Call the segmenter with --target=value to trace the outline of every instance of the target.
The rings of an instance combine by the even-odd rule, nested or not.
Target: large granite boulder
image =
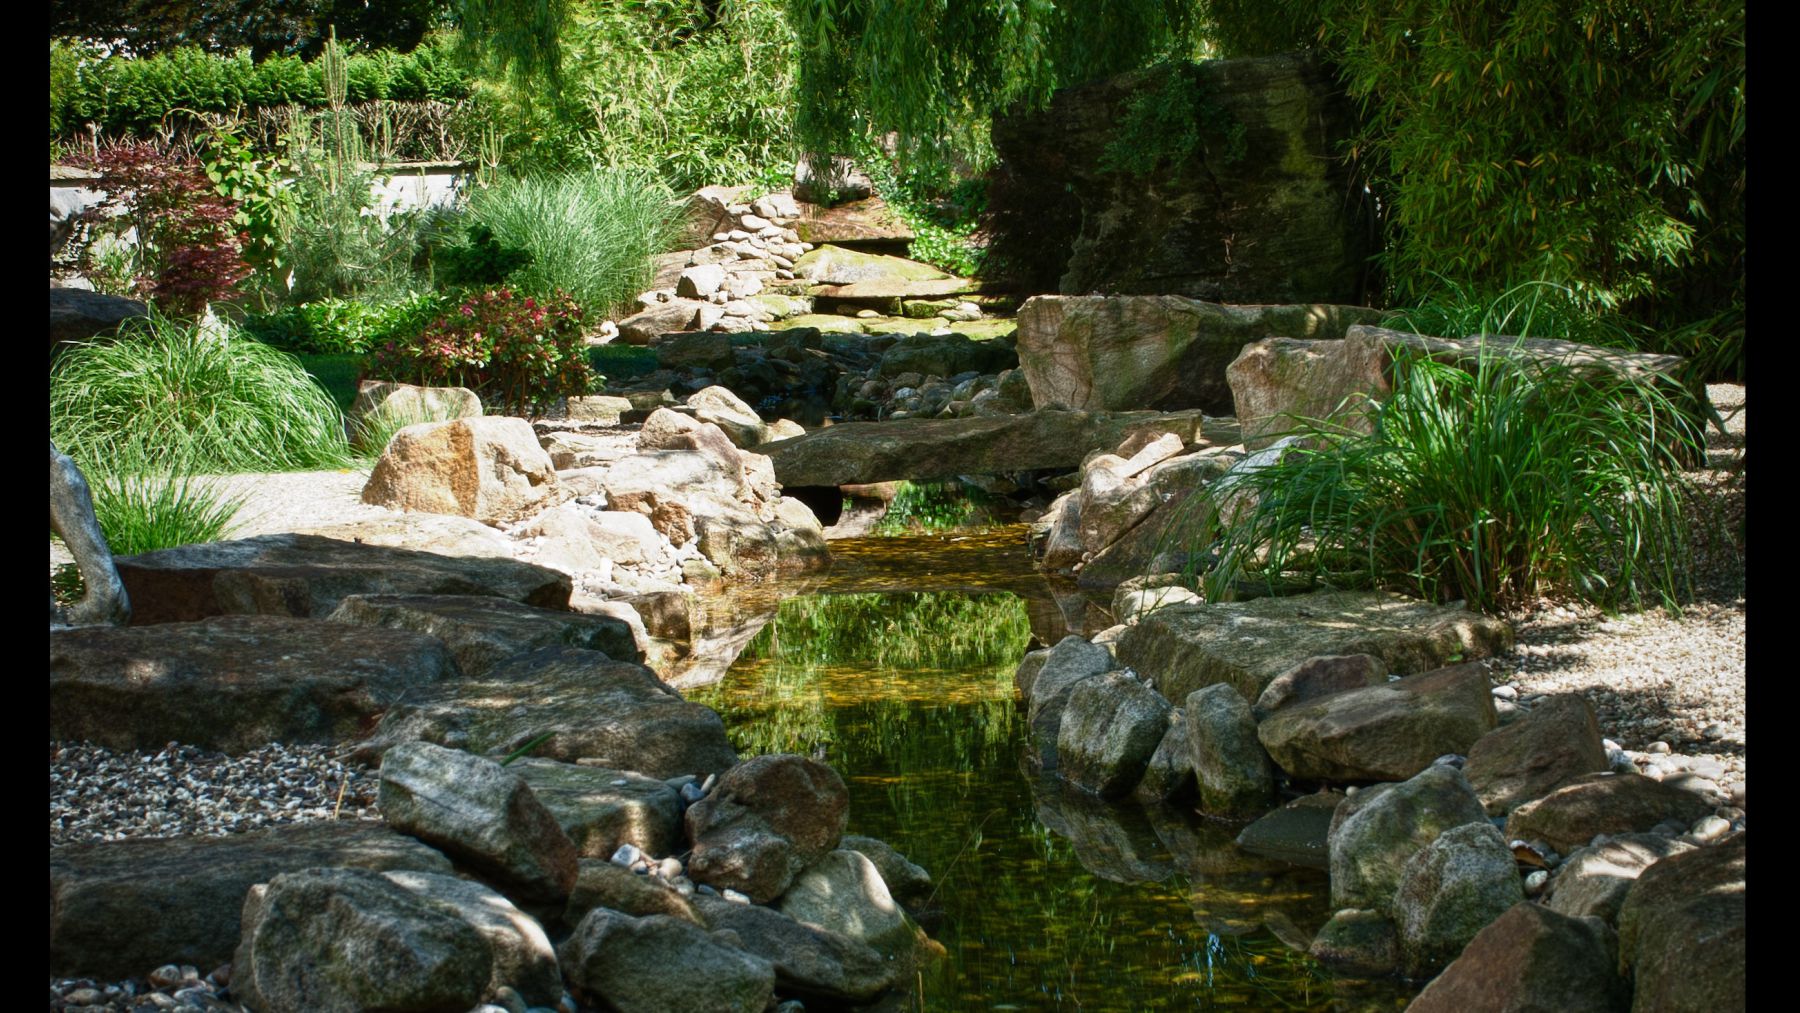
[[[1610,765],[1595,715],[1585,696],[1575,693],[1552,696],[1539,702],[1529,713],[1507,725],[1487,733],[1468,750],[1464,771],[1491,816],[1504,816],[1517,806],[1540,797],[1576,777],[1608,770]]]
[[[768,427],[752,408],[727,388],[714,385],[688,395],[686,403],[697,421],[718,426],[737,447],[747,449],[767,441]]]
[[[1574,1013],[1622,1013],[1631,1006],[1631,984],[1613,969],[1618,940],[1612,930],[1595,918],[1572,918],[1529,902],[1519,902],[1480,931],[1453,962],[1407,1007],[1408,1013],[1467,1013],[1473,1009],[1501,1013],[1537,1013],[1552,1010]]]
[[[1733,1011],[1746,1009],[1746,834],[1739,833],[1716,845],[1664,858],[1644,872],[1630,889],[1618,915],[1619,971],[1635,975],[1632,1008],[1635,1013],[1686,1010]]]
[[[1624,352],[1555,339],[1479,336],[1457,339],[1431,337],[1358,323],[1346,329],[1342,340],[1291,335],[1267,338],[1248,345],[1226,369],[1236,414],[1243,428],[1246,445],[1254,451],[1273,442],[1299,418],[1326,419],[1366,432],[1372,427],[1373,405],[1391,395],[1395,355],[1415,355],[1449,363],[1470,362],[1485,352],[1518,361],[1560,363],[1582,370],[1604,370],[1637,377],[1670,373],[1682,361],[1677,356]]]
[[[1113,449],[1133,431],[1176,433],[1187,444],[1197,445],[1219,441],[1236,442],[1236,427],[1203,417],[1197,412],[1162,413],[1150,412],[1103,413],[1046,411],[1004,416],[852,422],[817,429],[802,436],[766,444],[758,449],[773,460],[776,477],[784,487],[862,485],[901,479],[919,481],[1052,468],[1075,468],[1092,449]]]
[[[635,773],[594,766],[571,764],[534,757],[522,757],[505,768],[520,777],[563,829],[582,858],[609,859],[621,845],[632,844],[649,856],[668,856],[686,849],[681,830],[682,803],[676,791],[663,780]]]
[[[845,834],[840,840],[839,849],[859,852],[873,863],[893,897],[910,911],[915,912],[926,904],[934,891],[933,881],[926,870],[912,862],[886,842],[866,836]]]
[[[223,616],[197,622],[135,627],[93,627],[52,631],[50,645],[50,733],[53,739],[92,741],[117,750],[158,749],[171,740],[236,753],[274,742],[339,744],[365,734],[396,699],[445,683],[460,674],[449,649],[433,637],[405,630],[370,629],[275,616]]]
[[[346,597],[356,594],[413,594],[478,595],[504,598],[543,608],[567,609],[572,586],[568,576],[549,569],[504,558],[445,556],[436,553],[299,534],[276,534],[173,548],[115,559],[133,607],[133,621],[139,625],[195,620],[224,614],[261,614],[307,617],[328,616]]]
[[[52,360],[62,345],[84,342],[97,336],[114,334],[127,320],[147,318],[147,308],[141,300],[70,288],[50,288],[49,293],[49,346]]]
[[[375,872],[345,869],[309,869],[284,873],[251,890],[244,904],[241,943],[234,958],[231,985],[234,995],[253,1009],[343,1011],[383,1009],[410,1013],[471,1008],[487,995],[495,964],[491,947],[480,930],[455,912]]]
[[[563,995],[562,979],[554,950],[542,926],[493,889],[473,880],[440,874],[390,870],[383,875],[444,911],[456,915],[477,929],[489,946],[493,970],[485,994],[491,1000],[504,988],[512,990],[528,1003],[539,1006],[554,1005]]]
[[[1345,796],[1340,792],[1326,790],[1298,798],[1268,813],[1244,828],[1236,838],[1237,846],[1248,852],[1323,870],[1329,869],[1329,833],[1333,815]]]
[[[1051,648],[1043,663],[1031,677],[1024,691],[1030,733],[1045,767],[1054,767],[1063,714],[1074,690],[1080,683],[1096,678],[1116,667],[1109,650],[1071,633]]]
[[[1713,806],[1697,794],[1640,774],[1599,773],[1584,775],[1535,800],[1516,807],[1507,818],[1505,829],[1509,840],[1543,841],[1564,856],[1590,843],[1595,836],[1644,832],[1671,818],[1686,827],[1712,811]]]
[[[441,849],[455,859],[483,872],[532,901],[562,901],[569,895],[577,874],[577,850],[557,821],[524,780],[492,760],[425,742],[410,742],[389,749],[382,758],[379,803],[388,825]]]
[[[1147,803],[1174,803],[1184,800],[1195,792],[1197,786],[1185,715],[1181,708],[1171,708],[1168,714],[1168,726],[1146,765],[1144,775],[1132,791],[1133,797]]]
[[[1032,297],[1018,310],[1017,354],[1036,407],[1085,410],[1198,409],[1212,415],[1231,415],[1235,409],[1226,371],[1246,344],[1273,336],[1313,339],[1340,339],[1351,324],[1376,321],[1381,313],[1361,307],[1328,305],[1224,305],[1171,295],[1069,295]]]
[[[1071,688],[1060,719],[1056,742],[1059,769],[1067,780],[1104,798],[1119,798],[1129,793],[1144,776],[1146,766],[1168,729],[1170,702],[1126,672],[1115,672],[1080,681]]]
[[[1255,728],[1257,736],[1279,767],[1302,780],[1356,781],[1400,781],[1421,772],[1439,756],[1464,753],[1498,723],[1485,669],[1480,663],[1470,662],[1361,689],[1348,690],[1287,707],[1270,716]]]
[[[282,873],[300,869],[345,867],[449,873],[452,865],[442,853],[380,824],[347,820],[298,824],[224,837],[145,838],[57,847],[50,850],[50,974],[114,980],[141,975],[148,969],[171,961],[209,968],[231,960],[240,938],[240,919],[247,890]]]
[[[693,903],[700,894],[684,895],[661,877],[639,874],[606,858],[581,858],[578,864],[577,880],[563,911],[563,920],[566,925],[578,925],[589,912],[597,908],[603,908],[634,916],[667,915],[705,927],[708,921]]]
[[[599,652],[552,646],[517,656],[497,666],[483,679],[464,679],[429,693],[420,693],[392,707],[373,735],[359,746],[356,755],[367,763],[398,743],[419,740],[500,756],[536,741],[531,755],[571,763],[584,761],[608,769],[635,771],[656,778],[724,771],[738,761],[716,711],[687,701],[643,665],[614,661]]]
[[[366,451],[381,452],[385,447],[369,445],[369,438],[377,434],[390,435],[392,431],[412,424],[482,417],[483,409],[480,399],[473,391],[463,387],[427,387],[389,381],[365,379],[359,383],[356,397],[345,418],[355,444]]]
[[[1335,811],[1329,831],[1328,844],[1332,903],[1338,908],[1357,907],[1392,913],[1394,900],[1409,861],[1450,828],[1487,821],[1479,801],[1459,770],[1446,764],[1432,766],[1407,781],[1373,786],[1345,800]]]
[[[758,578],[783,570],[805,570],[823,565],[829,559],[821,526],[805,505],[781,497],[769,460],[759,454],[740,452],[716,426],[704,422],[686,435],[690,449],[663,449],[623,458],[609,469],[601,483],[611,509],[644,514],[658,532],[678,546],[697,541],[699,552],[728,576]]]
[[[1233,602],[1162,607],[1130,628],[1115,645],[1120,663],[1156,680],[1157,688],[1167,696],[1182,699],[1195,690],[1218,682],[1230,683],[1247,700],[1256,700],[1273,680],[1306,659],[1324,654],[1367,654],[1379,659],[1389,672],[1404,675],[1438,669],[1455,659],[1474,660],[1510,649],[1512,628],[1500,620],[1384,592],[1335,591]]]
[[[840,776],[828,766],[808,758],[789,754],[772,754],[751,758],[725,772],[711,792],[688,808],[685,819],[692,850],[687,872],[693,880],[722,889],[735,889],[761,904],[781,896],[804,870],[838,846],[848,820],[848,792]]]
[[[1220,683],[1189,693],[1185,702],[1189,752],[1198,785],[1201,811],[1213,815],[1235,817],[1260,814],[1275,802],[1275,772],[1257,736],[1257,726],[1248,703],[1232,686]]]
[[[1378,686],[1385,682],[1386,669],[1379,659],[1365,654],[1326,655],[1310,658],[1296,665],[1269,683],[1252,707],[1259,721],[1266,718],[1283,707],[1312,700],[1335,693]]]
[[[665,915],[634,917],[604,908],[594,908],[558,950],[567,980],[591,1002],[622,1013],[667,1013],[678,1010],[704,1010],[719,1013],[761,1013],[773,1003],[776,974],[770,962],[739,949],[691,922]]]
[[[907,961],[889,961],[875,949],[844,934],[806,924],[768,907],[727,901],[722,898],[696,895],[695,904],[713,930],[735,931],[747,952],[768,961],[774,968],[778,990],[832,1003],[866,1003],[902,981],[909,968]]]
[[[1429,977],[1455,958],[1478,932],[1524,898],[1522,884],[1511,853],[1497,828],[1485,823],[1471,823],[1446,830],[1407,861],[1393,904],[1399,928],[1403,965],[1409,977]]]
[[[793,269],[796,277],[815,284],[834,285],[875,281],[917,281],[949,278],[946,273],[928,265],[903,258],[856,251],[825,243],[806,253],[796,261]]]
[[[828,853],[801,873],[779,899],[776,909],[798,922],[842,935],[871,948],[887,960],[900,960],[910,956],[923,935],[892,896],[875,865],[860,852],[840,849]]]
[[[1663,859],[1692,850],[1696,846],[1676,838],[1653,833],[1615,835],[1601,843],[1580,848],[1568,855],[1549,880],[1543,899],[1545,906],[1571,917],[1596,917],[1612,925],[1631,886],[1643,872]]]
[[[1342,972],[1373,976],[1387,975],[1398,971],[1400,959],[1398,934],[1393,921],[1382,912],[1367,908],[1345,908],[1334,913],[1313,939],[1308,949],[1309,955],[1315,960]]]
[[[480,417],[408,426],[394,434],[380,457],[361,496],[363,502],[399,510],[459,515],[493,525],[518,520],[544,505],[556,483],[556,470],[529,423],[520,418]]]
[[[1232,303],[1362,302],[1373,248],[1372,201],[1351,199],[1362,193],[1339,149],[1356,128],[1356,119],[1331,70],[1303,55],[1219,60],[1134,72],[1058,91],[1043,110],[1016,109],[995,119],[992,133],[1006,192],[990,195],[990,207],[1016,214],[999,222],[997,259],[1039,266],[1018,278],[1028,291],[1173,294]],[[1199,126],[1198,142],[1183,158],[1160,160],[1148,178],[1118,166],[1108,150],[1145,143],[1120,131],[1146,102],[1159,106],[1191,103]]]
[[[354,595],[346,598],[329,617],[329,621],[358,627],[407,630],[432,636],[449,646],[463,675],[475,678],[486,676],[496,664],[514,655],[549,646],[566,646],[603,652],[616,661],[642,661],[628,623],[612,617],[543,609],[493,597],[461,595]]]

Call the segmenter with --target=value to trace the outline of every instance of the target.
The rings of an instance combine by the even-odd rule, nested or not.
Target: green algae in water
[[[741,753],[796,752],[821,756],[844,776],[850,792],[850,831],[884,839],[932,874],[937,887],[927,925],[947,956],[923,967],[905,1008],[929,1010],[1402,1009],[1415,991],[1400,984],[1336,980],[1274,933],[1308,939],[1330,914],[1325,874],[1245,855],[1231,841],[1237,831],[1174,808],[1101,804],[1034,772],[1025,764],[1025,722],[1014,700],[1013,672],[1030,639],[1024,601],[1009,593],[887,593],[790,597],[722,684],[688,695],[717,709]]]

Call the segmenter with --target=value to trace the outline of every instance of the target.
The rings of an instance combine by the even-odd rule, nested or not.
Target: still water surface
[[[1081,1009],[1399,1010],[1416,991],[1395,983],[1335,979],[1282,939],[1305,943],[1330,914],[1325,873],[1255,858],[1235,848],[1236,825],[1215,824],[1183,808],[1100,804],[1033,770],[1011,675],[1033,643],[1108,622],[1095,605],[1031,572],[1020,526],[958,534],[835,542],[833,572],[787,599],[718,685],[686,695],[718,710],[741,753],[796,752],[818,756],[844,775],[850,791],[849,831],[884,839],[931,873],[938,887],[926,925],[947,955],[922,969],[904,1008],[932,1010]]]

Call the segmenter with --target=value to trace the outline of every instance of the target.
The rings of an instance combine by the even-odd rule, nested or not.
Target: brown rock
[[[1498,722],[1483,665],[1471,662],[1371,687],[1346,691],[1290,706],[1274,714],[1257,727],[1257,735],[1275,762],[1295,778],[1347,781],[1367,780],[1402,781],[1427,768],[1439,755],[1464,753]]]
[[[1633,1013],[1672,1013],[1683,1010],[1733,1011],[1746,1009],[1746,834],[1740,833],[1718,844],[1665,858],[1644,872],[1628,892],[1618,917],[1619,971],[1634,976]]]
[[[1527,714],[1510,724],[1487,733],[1469,750],[1464,771],[1490,816],[1503,816],[1519,805],[1545,795],[1558,786],[1580,775],[1608,771],[1610,764],[1591,705],[1581,694],[1562,694],[1542,700]]]
[[[1468,1013],[1474,1009],[1499,1013],[1535,1013],[1552,1010],[1574,1013],[1623,1013],[1631,1005],[1631,985],[1612,968],[1617,940],[1612,930],[1595,918],[1572,918],[1529,902],[1521,901],[1480,931],[1454,961],[1407,1007],[1408,1013]]]
[[[659,914],[678,918],[706,928],[708,923],[689,899],[658,878],[638,875],[627,868],[602,858],[581,858],[577,879],[564,910],[563,919],[567,924],[577,924],[594,908],[604,908],[639,917]]]
[[[545,501],[556,482],[555,467],[528,422],[517,418],[486,417],[410,426],[393,435],[362,493],[363,502],[395,509],[466,516],[492,525],[524,517]]]
[[[329,621],[373,628],[408,630],[433,636],[450,647],[464,676],[482,678],[498,663],[514,655],[542,647],[562,645],[603,652],[616,661],[641,661],[629,626],[620,620],[572,612],[548,610],[484,596],[412,595],[348,596],[329,617]]]
[[[1366,654],[1319,656],[1305,660],[1272,680],[1257,700],[1255,710],[1259,721],[1283,707],[1308,701],[1335,693],[1380,685],[1385,682],[1386,667],[1379,659]]]
[[[836,847],[847,823],[848,794],[841,778],[828,766],[797,755],[776,754],[754,757],[727,771],[707,796],[688,808],[685,821],[693,847],[688,873],[695,881],[741,891],[757,903],[766,903],[781,895],[802,871]]]
[[[1711,811],[1712,806],[1699,796],[1642,775],[1602,773],[1583,776],[1534,801],[1516,807],[1508,817],[1505,830],[1508,840],[1542,840],[1564,855],[1588,844],[1595,836],[1647,831],[1668,818],[1680,821],[1685,827]]]

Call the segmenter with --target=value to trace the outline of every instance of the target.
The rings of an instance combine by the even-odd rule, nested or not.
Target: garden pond
[[[720,683],[686,695],[718,710],[741,753],[795,752],[819,758],[843,774],[850,792],[849,832],[884,839],[931,873],[937,887],[924,921],[947,955],[922,967],[903,1006],[913,1009],[1189,1009],[1398,1010],[1415,994],[1401,982],[1336,979],[1283,939],[1303,945],[1330,915],[1327,873],[1249,856],[1233,844],[1239,825],[1213,823],[1186,808],[1099,803],[1033,768],[1024,713],[1015,702],[1014,671],[1028,648],[1111,625],[1103,609],[1070,586],[1058,587],[1032,568],[1023,524],[921,525],[915,520],[895,527],[911,534],[835,541],[830,572],[783,589],[772,619],[749,642]]]

